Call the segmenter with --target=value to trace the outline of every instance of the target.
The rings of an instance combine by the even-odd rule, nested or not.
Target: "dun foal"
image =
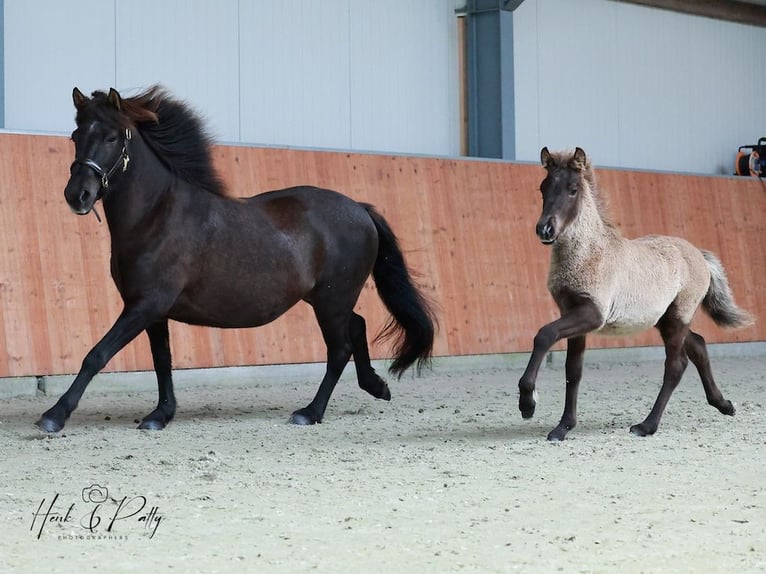
[[[648,236],[631,240],[624,238],[606,217],[604,204],[595,183],[595,176],[584,151],[551,153],[544,147],[541,151],[541,163],[548,173],[540,186],[544,205],[535,231],[543,243],[552,245],[548,287],[561,313],[560,318],[542,327],[535,338],[532,355],[519,383],[519,408],[524,418],[532,417],[535,410],[535,384],[539,368],[546,354],[557,341],[567,338],[565,408],[560,422],[548,435],[548,440],[559,441],[576,425],[576,405],[587,332],[621,335],[642,331],[654,326],[659,330],[667,353],[662,387],[651,411],[644,421],[631,427],[630,432],[641,437],[655,433],[670,396],[678,384],[690,359],[699,372],[708,402],[724,414],[733,415],[735,410],[731,402],[724,398],[713,377],[704,339],[690,329],[690,323],[700,305],[719,326],[742,327],[752,324],[753,318],[735,304],[722,264],[712,253],[699,249],[680,237]]]

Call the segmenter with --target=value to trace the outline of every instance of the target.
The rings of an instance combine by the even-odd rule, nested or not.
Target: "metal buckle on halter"
[[[81,160],[77,159],[75,161],[88,167],[93,170],[96,174],[101,176],[101,185],[103,190],[107,190],[109,186],[109,180],[121,164],[123,174],[127,169],[130,160],[129,153],[129,143],[132,138],[132,133],[130,129],[126,127],[125,132],[125,136],[121,153],[109,171],[106,171],[92,159]]]

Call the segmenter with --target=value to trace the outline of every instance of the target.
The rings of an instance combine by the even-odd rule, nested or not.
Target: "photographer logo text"
[[[50,498],[43,498],[33,515],[30,530],[39,539],[53,527],[83,530],[77,538],[91,537],[125,539],[129,533],[140,533],[151,539],[156,533],[163,519],[158,507],[150,504],[145,496],[140,495],[134,496],[110,497],[107,488],[94,484],[83,489],[81,497],[83,505],[79,501],[68,504],[62,500],[58,492]]]

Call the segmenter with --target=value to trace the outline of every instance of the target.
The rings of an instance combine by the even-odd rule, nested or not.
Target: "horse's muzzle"
[[[100,185],[99,180],[93,176],[87,175],[78,177],[71,177],[64,191],[65,199],[70,208],[75,214],[82,215],[88,214],[92,209],[99,197]]]
[[[553,217],[548,219],[539,221],[536,226],[536,233],[542,243],[547,244],[553,243],[556,238],[556,234]]]
[[[93,187],[82,183],[78,185],[70,181],[64,190],[64,198],[72,211],[79,215],[85,215],[89,213],[98,198],[98,187]]]

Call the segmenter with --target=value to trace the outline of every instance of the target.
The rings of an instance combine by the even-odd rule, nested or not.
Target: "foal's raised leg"
[[[352,346],[349,336],[350,311],[330,313],[320,312],[315,306],[315,313],[327,347],[327,364],[326,371],[316,395],[309,405],[294,412],[290,419],[291,423],[299,425],[308,425],[321,422],[331,395],[340,377],[352,354]]]
[[[728,415],[735,415],[735,410],[731,401],[725,399],[722,393],[714,380],[704,338],[695,332],[690,331],[687,336],[685,342],[685,350],[687,355],[696,368],[701,379],[708,403],[716,408],[722,413]]]
[[[586,343],[586,336],[577,336],[568,339],[568,343],[565,366],[566,390],[564,411],[560,422],[547,436],[548,441],[563,441],[568,431],[576,427],[577,419],[576,413],[579,384],[582,376],[583,360]]]
[[[138,428],[150,430],[162,430],[173,419],[176,409],[176,400],[174,394],[171,370],[171,354],[169,342],[168,321],[165,319],[152,325],[146,329],[149,338],[155,372],[158,384],[158,403],[156,409],[143,418]]]
[[[545,356],[554,344],[561,339],[582,336],[601,326],[602,322],[601,314],[591,300],[583,297],[576,306],[570,308],[558,319],[542,327],[534,338],[534,347],[528,364],[519,382],[519,408],[523,418],[531,418],[534,414],[536,405],[535,394],[535,387],[539,369]],[[576,385],[573,392],[576,392]]]
[[[363,317],[353,312],[351,318],[349,328],[349,332],[357,378],[359,387],[367,392],[374,397],[380,399],[387,400],[391,400],[391,394],[387,384],[375,371],[371,364],[366,333],[366,323]]]
[[[685,347],[689,326],[678,319],[672,316],[672,307],[660,320],[657,325],[663,340],[666,352],[665,367],[662,386],[652,409],[644,421],[631,427],[630,432],[638,436],[645,436],[655,434],[661,418],[670,397],[680,381],[688,363],[688,359]]]

